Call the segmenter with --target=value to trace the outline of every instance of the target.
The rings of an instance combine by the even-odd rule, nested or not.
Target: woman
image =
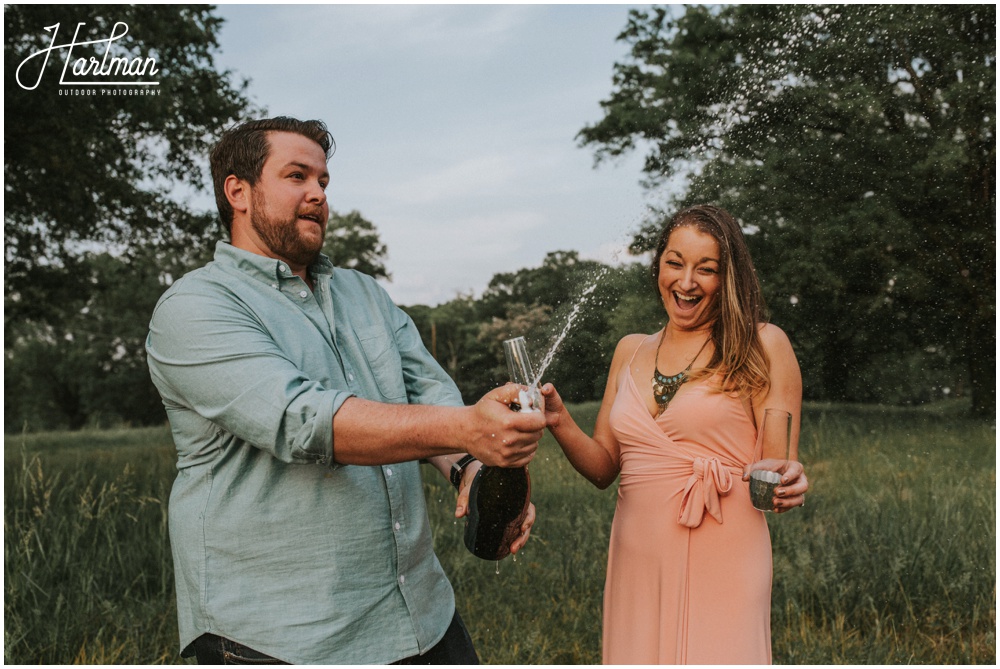
[[[770,663],[771,542],[763,513],[752,508],[745,471],[752,460],[757,426],[766,408],[781,408],[793,414],[791,460],[772,501],[778,513],[803,505],[808,483],[797,457],[802,378],[789,340],[779,328],[765,323],[762,295],[743,234],[731,215],[715,206],[695,206],[677,213],[664,229],[653,259],[652,273],[669,321],[662,331],[649,335],[635,334],[624,337],[616,348],[592,439],[574,423],[552,384],[543,386],[549,428],[576,470],[601,489],[621,474],[617,506],[611,534],[604,602],[603,661],[608,664],[685,663],[701,664]]]

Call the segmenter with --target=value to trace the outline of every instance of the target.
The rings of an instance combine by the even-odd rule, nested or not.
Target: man
[[[514,387],[496,389],[471,407],[464,407],[456,387],[423,346],[413,323],[369,276],[334,267],[320,254],[328,215],[326,194],[332,140],[323,122],[280,118],[246,122],[226,132],[212,152],[211,164],[217,204],[232,243],[218,242],[214,261],[177,281],[161,298],[152,317],[146,346],[151,374],[166,407],[178,453],[178,473],[169,501],[169,522],[175,569],[182,654],[206,663],[271,660],[294,663],[473,663],[479,660],[455,608],[453,591],[433,551],[417,460],[426,459],[461,486],[455,516],[465,515],[471,479],[480,465],[521,466],[532,460],[545,423],[541,414],[511,412],[507,404],[517,396]],[[535,518],[531,508],[511,549],[522,548]]]

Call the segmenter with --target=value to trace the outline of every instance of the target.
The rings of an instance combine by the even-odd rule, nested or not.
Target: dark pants
[[[402,659],[394,664],[440,665],[451,664],[479,664],[479,659],[469,634],[457,611],[444,637],[426,653]],[[243,645],[213,634],[203,634],[192,644],[199,664],[230,664],[241,665],[264,664],[287,664]]]

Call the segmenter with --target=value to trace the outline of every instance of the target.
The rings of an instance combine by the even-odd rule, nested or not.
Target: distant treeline
[[[565,327],[571,310],[580,307],[545,376],[569,401],[580,402],[602,397],[608,366],[617,341],[628,332],[654,332],[663,325],[664,313],[651,284],[647,265],[638,261],[615,267],[579,258],[578,252],[551,252],[540,266],[495,275],[481,296],[461,295],[439,306],[403,306],[415,322],[428,349],[456,381],[467,402],[473,402],[491,388],[508,380],[500,342],[512,336],[526,336],[536,366]],[[143,349],[150,314],[166,283],[184,270],[162,271],[151,260],[134,263],[106,254],[95,254],[80,263],[78,280],[63,292],[57,306],[61,321],[9,323],[5,352],[5,432],[103,426],[160,424],[166,419],[162,404],[150,381]],[[878,321],[800,323],[797,312],[802,305],[771,289],[765,269],[760,269],[774,322],[785,329],[791,338],[802,367],[807,400],[917,404],[967,392],[963,366],[947,350],[916,345],[856,350],[850,346],[851,337],[890,337]]]

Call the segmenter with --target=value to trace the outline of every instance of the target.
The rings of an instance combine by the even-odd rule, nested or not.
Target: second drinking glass
[[[750,479],[749,483],[751,500],[754,507],[763,511],[774,511],[773,497],[775,489],[779,485],[782,474],[786,471],[788,463],[792,420],[789,412],[780,409],[768,408],[765,412],[759,428],[755,448],[754,462],[750,465]]]

